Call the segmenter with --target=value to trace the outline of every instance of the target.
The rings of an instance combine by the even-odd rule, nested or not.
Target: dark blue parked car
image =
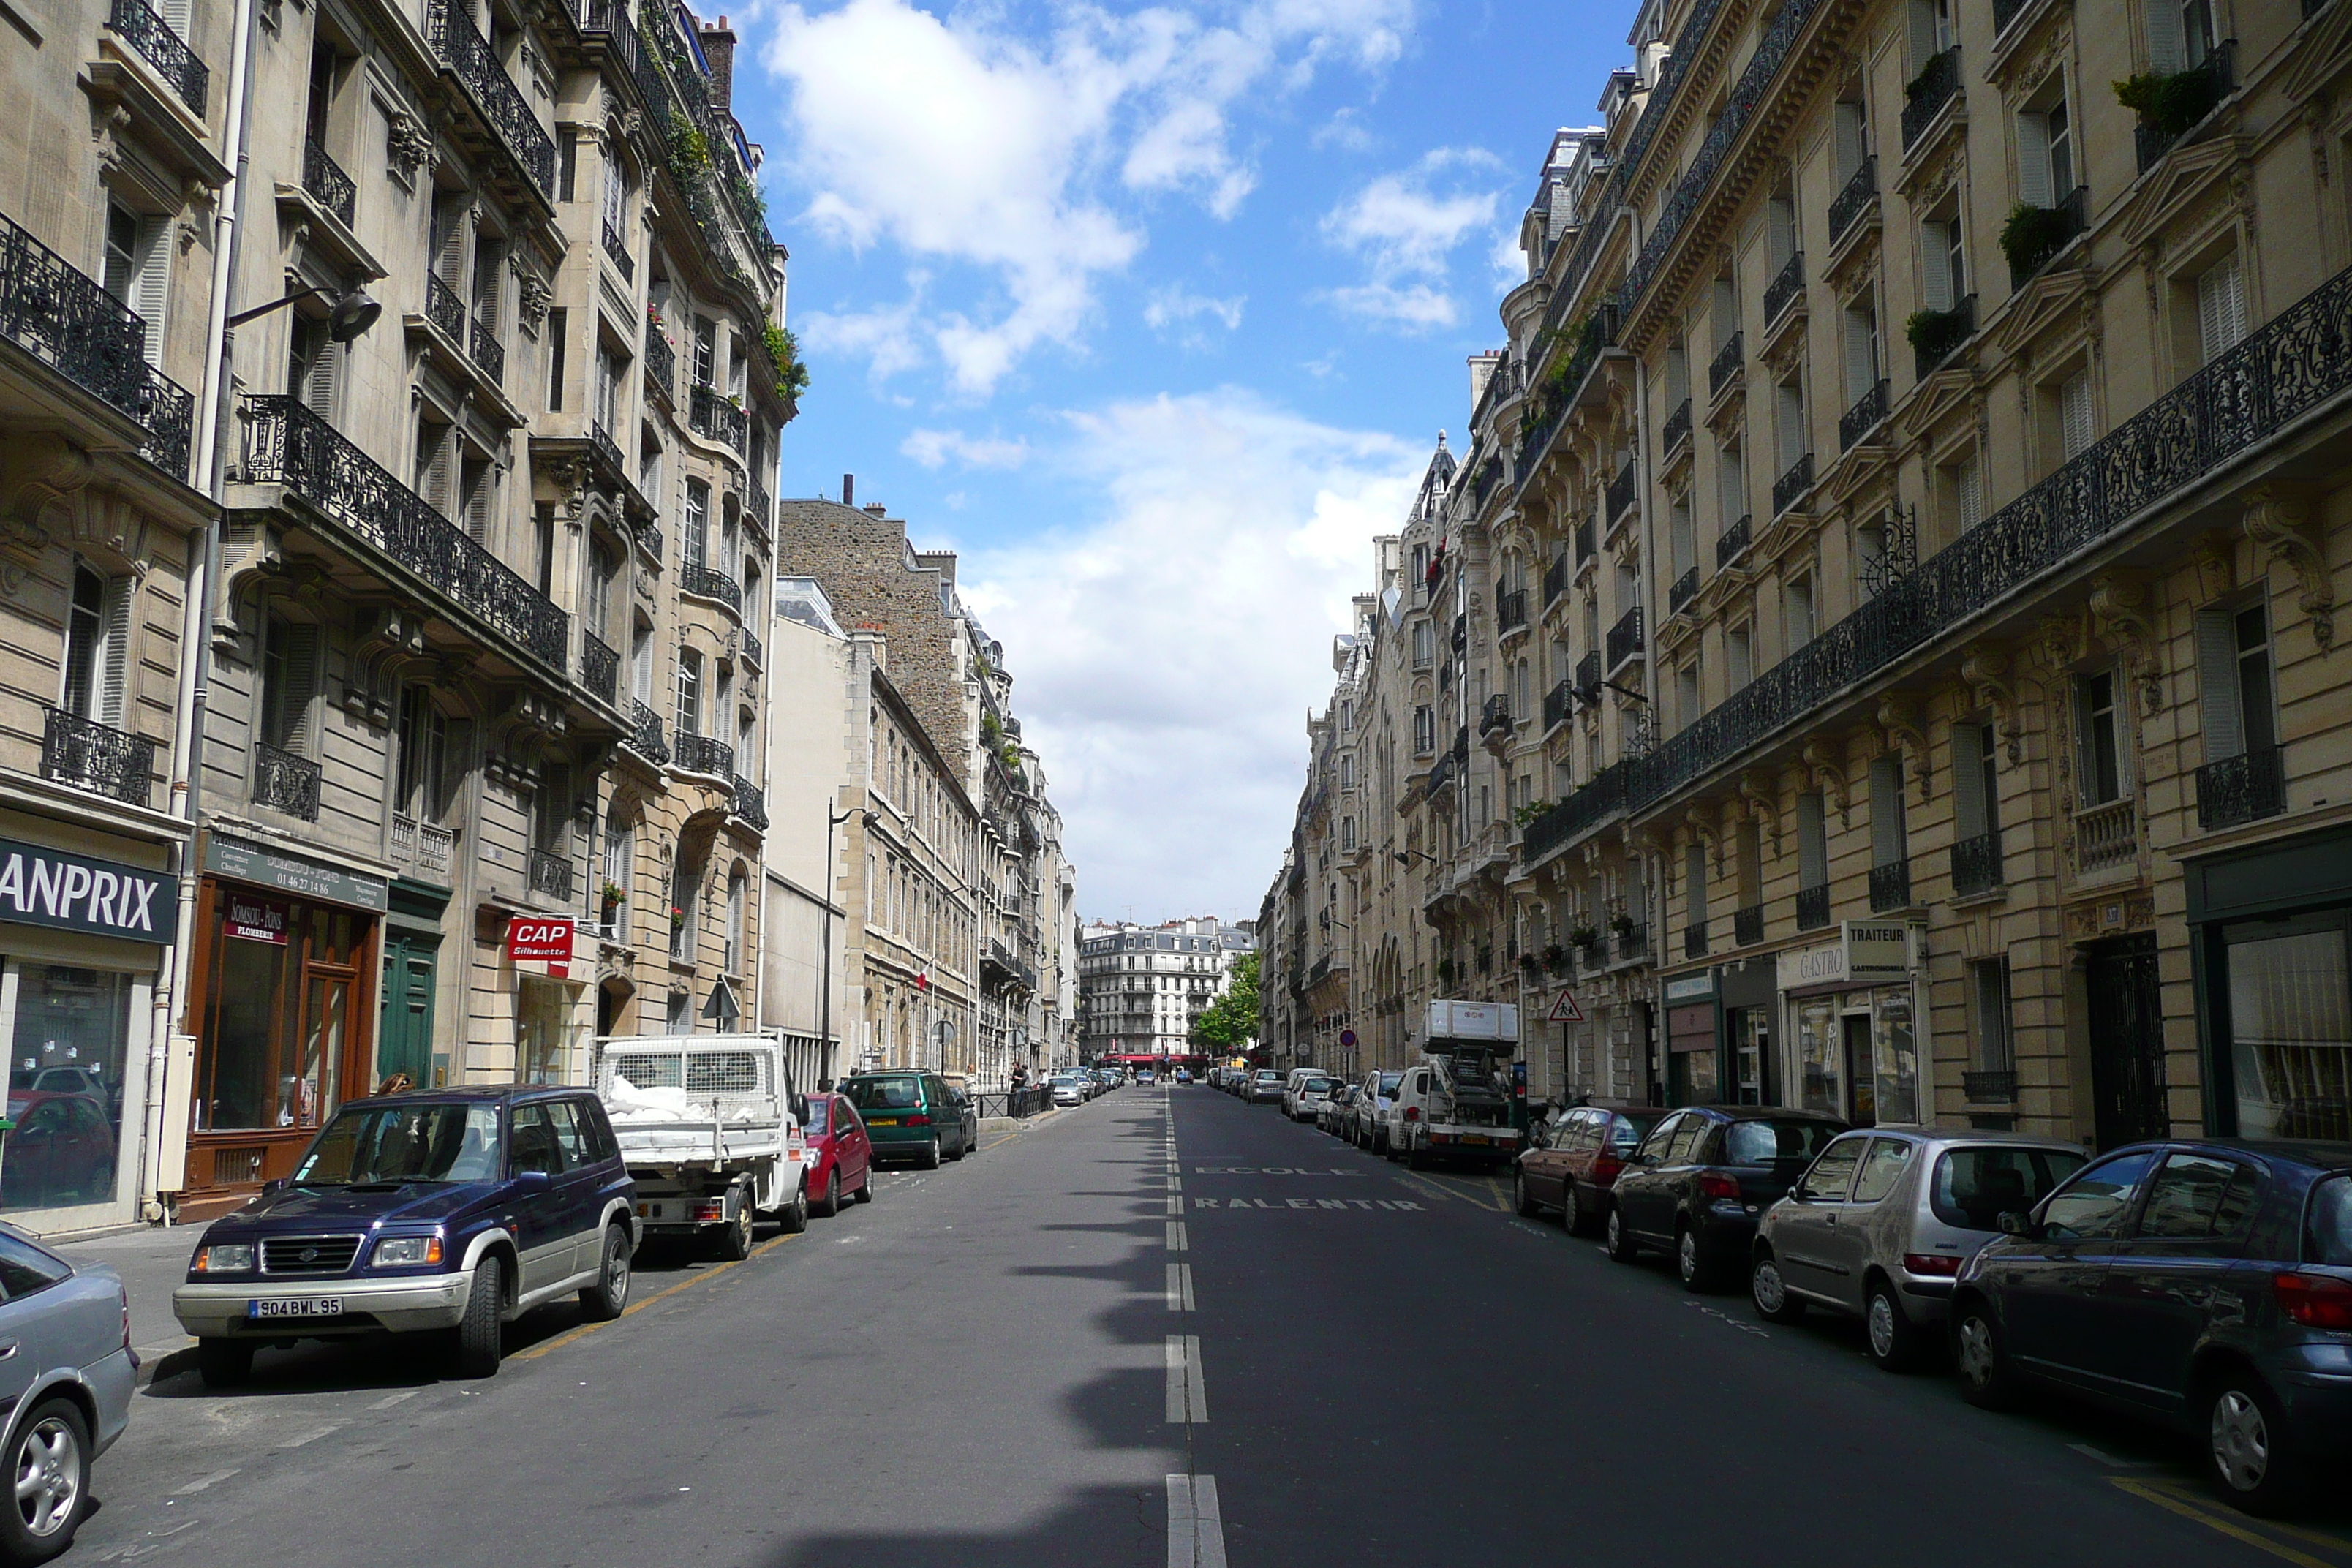
[[[292,1176],[206,1229],[173,1304],[184,1329],[197,1338],[201,1373],[215,1387],[243,1380],[257,1344],[377,1331],[454,1331],[456,1366],[463,1376],[490,1376],[499,1364],[501,1324],[532,1308],[576,1290],[591,1318],[611,1319],[625,1309],[636,1233],[633,1185],[600,1101],[583,1089],[500,1086],[413,1092],[347,1103],[306,1150]]]
[[[2209,1140],[2133,1144],[2086,1166],[2028,1213],[2000,1215],[2004,1235],[1979,1251],[1958,1277],[1952,1314],[1955,1360],[1970,1402],[1995,1407],[2011,1403],[2028,1380],[2164,1421],[2192,1435],[2224,1496],[2250,1512],[2273,1512],[2292,1505],[2326,1467],[2343,1458],[2352,1439],[2352,1144]]]

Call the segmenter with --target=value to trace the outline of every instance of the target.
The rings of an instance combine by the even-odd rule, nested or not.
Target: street
[[[139,1394],[128,1436],[97,1465],[98,1513],[68,1561],[210,1561],[258,1549],[306,1565],[513,1560],[536,1564],[744,1563],[768,1568],[1047,1563],[1291,1565],[1374,1562],[1921,1563],[2352,1563],[2352,1516],[2265,1525],[2222,1507],[2158,1436],[2064,1408],[2006,1417],[1971,1410],[1940,1373],[1895,1379],[1871,1368],[1849,1328],[1766,1329],[1738,1296],[1689,1298],[1662,1265],[1622,1268],[1550,1223],[1520,1220],[1485,1177],[1409,1172],[1208,1089],[1127,1089],[1001,1137],[964,1163],[883,1179],[875,1200],[726,1266],[646,1255],[625,1317],[591,1328],[569,1304],[514,1324],[498,1377],[454,1382],[426,1357],[380,1344],[262,1352],[248,1388],[211,1393],[181,1356]]]

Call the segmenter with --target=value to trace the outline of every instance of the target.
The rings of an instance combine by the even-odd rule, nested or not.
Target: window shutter
[[[1874,352],[1870,318],[1864,310],[1850,310],[1845,314],[1846,372],[1849,405],[1862,400],[1877,380]]]
[[[1980,458],[1972,452],[1958,465],[1955,478],[1958,493],[1959,527],[1963,531],[1975,527],[1982,521],[1984,516]]]
[[[169,218],[152,218],[142,220],[138,263],[129,302],[131,310],[145,322],[144,353],[149,365],[160,365],[163,355],[171,256]]]
[[[492,513],[496,478],[494,468],[486,464],[481,469],[466,499],[465,525],[467,535],[478,543],[487,545]]]
[[[1901,759],[1889,756],[1873,760],[1870,772],[1873,858],[1874,866],[1890,866],[1906,858],[1902,770]]]
[[[2198,297],[2202,359],[2209,363],[2221,355],[2244,336],[2244,321],[2242,269],[2234,255],[2207,270],[2198,280]]]
[[[183,42],[191,42],[190,36],[192,15],[191,0],[162,0],[160,13],[164,20]]]
[[[1821,795],[1809,793],[1799,796],[1797,811],[1800,886],[1809,888],[1823,886],[1828,882],[1824,799]]]
[[[1927,309],[1939,312],[1951,310],[1954,300],[1954,282],[1950,275],[1950,245],[1948,224],[1932,222],[1922,226],[1923,278]]]
[[[2048,116],[2038,112],[2021,112],[2017,117],[2018,146],[2018,198],[2025,205],[2046,208],[2053,205],[2050,176]]]
[[[2195,636],[2200,689],[2199,719],[2205,760],[2210,763],[2242,754],[2246,749],[2244,719],[2238,677],[2233,613],[2225,609],[2200,609],[2195,616]]]
[[[1776,266],[1784,266],[1796,250],[1795,215],[1793,203],[1776,197],[1770,203],[1768,209],[1772,259]]]
[[[2151,73],[2158,75],[2171,75],[2183,70],[2187,65],[2187,45],[2179,0],[2144,0]]]
[[[1685,888],[1686,925],[1693,928],[1703,928],[1708,920],[1706,859],[1705,847],[1697,842],[1685,847]]]
[[[110,578],[106,586],[103,615],[103,641],[100,661],[99,721],[116,729],[127,729],[130,661],[132,614],[136,597],[136,578],[128,575]]]
[[[2069,379],[2060,389],[2062,445],[2065,458],[2072,458],[2090,446],[2093,439],[2093,423],[2091,384],[2088,371],[2084,371]]]
[[[434,270],[444,283],[454,289],[459,288],[463,271],[465,220],[465,210],[462,202],[452,201],[445,205],[433,263]]]
[[[297,755],[310,755],[310,721],[312,700],[318,689],[321,628],[310,623],[280,622],[288,642],[284,663],[285,696],[279,710],[282,733],[268,739],[278,749]]]
[[[334,401],[343,345],[336,342],[321,326],[315,329],[316,340],[314,350],[299,392],[304,405],[323,419],[332,420],[334,411]]]
[[[1804,410],[1801,394],[1797,382],[1780,383],[1776,388],[1776,432],[1780,447],[1780,471],[1785,475],[1807,451],[1807,433],[1804,428]]]
[[[1910,55],[1909,70],[1915,77],[1938,51],[1935,0],[1910,0],[1907,16]]]
[[[1986,747],[1986,731],[1973,724],[1953,725],[1953,772],[1958,837],[1963,840],[1980,837],[1989,830],[1985,807],[1983,753]]]
[[[1841,179],[1850,176],[1866,154],[1862,105],[1856,102],[1841,101],[1834,105],[1833,119],[1837,173]]]
[[[466,788],[473,721],[449,718],[442,727],[436,802],[440,826],[455,830],[466,821]]]
[[[450,512],[450,464],[451,427],[422,423],[419,426],[419,440],[427,444],[420,464],[424,499],[436,512],[446,518]]]

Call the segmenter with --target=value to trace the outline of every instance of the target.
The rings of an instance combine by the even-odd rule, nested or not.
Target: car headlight
[[[383,1237],[376,1243],[372,1258],[373,1267],[415,1267],[441,1263],[443,1257],[442,1238],[438,1235]]]
[[[208,1244],[198,1247],[192,1264],[192,1272],[202,1273],[247,1272],[254,1268],[254,1246],[249,1243],[236,1244]]]

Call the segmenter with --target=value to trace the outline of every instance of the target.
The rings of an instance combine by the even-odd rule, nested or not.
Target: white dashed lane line
[[[1166,1419],[1171,1425],[1207,1425],[1209,1418],[1201,1361],[1200,1337],[1190,1335],[1169,1335],[1166,1339]]]
[[[1192,1270],[1189,1264],[1171,1263],[1166,1266],[1166,1304],[1169,1311],[1182,1312],[1196,1310],[1193,1289]]]
[[[1225,1568],[1227,1563],[1215,1479],[1212,1476],[1169,1475],[1166,1479],[1168,1494],[1168,1568]]]

